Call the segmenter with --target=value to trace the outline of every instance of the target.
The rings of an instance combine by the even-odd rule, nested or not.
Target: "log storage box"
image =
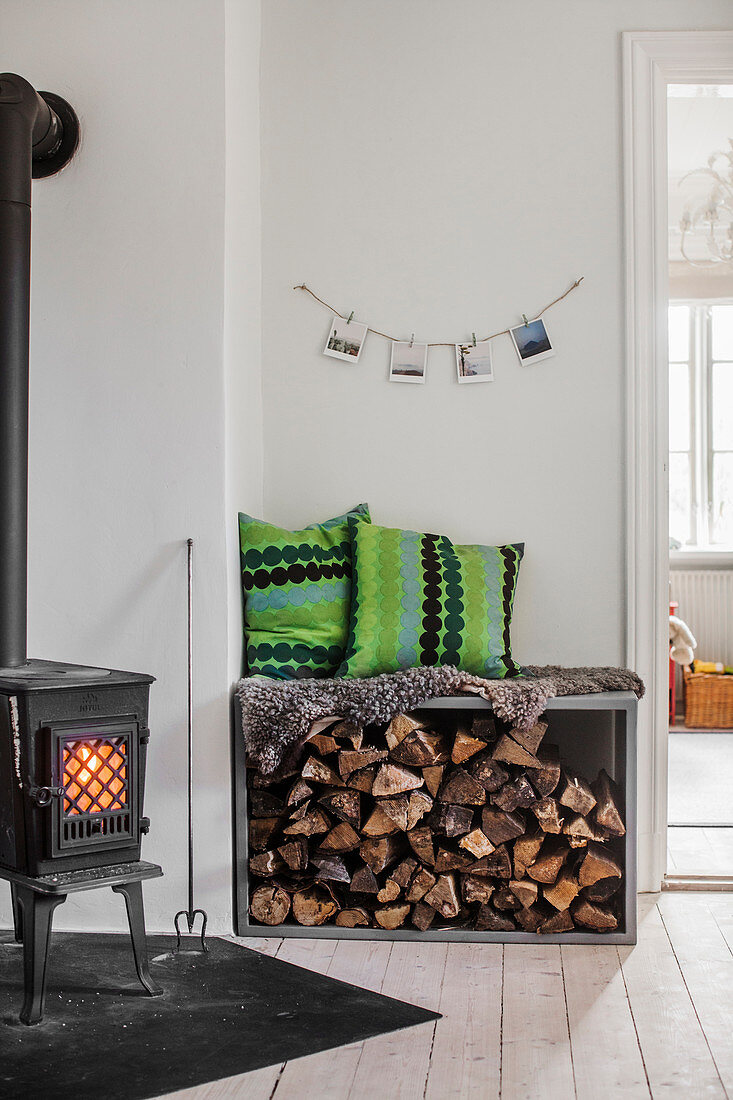
[[[552,699],[538,724],[524,732],[496,719],[485,700],[464,696],[436,699],[388,724],[363,727],[344,720],[311,737],[295,769],[275,781],[246,766],[241,732],[234,741],[237,935],[311,936],[506,942],[636,943],[636,697],[628,691]]]

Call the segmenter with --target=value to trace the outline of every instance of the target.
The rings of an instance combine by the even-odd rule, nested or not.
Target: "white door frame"
[[[626,663],[643,677],[648,693],[639,710],[639,890],[659,890],[666,869],[668,712],[668,654],[665,642],[668,607],[668,369],[666,308],[668,298],[667,151],[667,83],[733,83],[733,31],[624,32],[623,36],[625,268],[626,278],[626,571]]]

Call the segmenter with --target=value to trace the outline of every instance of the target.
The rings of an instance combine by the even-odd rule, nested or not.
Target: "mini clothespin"
[[[522,319],[525,326],[528,326],[529,324],[526,314],[522,313]]]
[[[473,346],[476,347],[477,341],[475,332],[472,333],[472,338]]]
[[[412,333],[410,342],[409,347],[412,348],[414,343],[414,333]]]
[[[349,316],[347,322],[348,326],[351,322],[353,318],[354,314],[354,310],[352,310]]]

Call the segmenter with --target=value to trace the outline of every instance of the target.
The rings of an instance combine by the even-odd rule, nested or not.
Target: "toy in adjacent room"
[[[669,624],[670,657],[676,662],[685,666],[692,665],[694,658],[694,651],[697,646],[696,640],[686,623],[677,616],[669,615]]]

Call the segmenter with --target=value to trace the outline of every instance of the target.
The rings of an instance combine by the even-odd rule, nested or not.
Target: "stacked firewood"
[[[386,728],[341,721],[310,738],[297,771],[273,781],[248,768],[251,916],[258,922],[274,926],[293,919],[297,924],[389,929],[445,927],[497,932],[525,931],[549,934],[574,930],[605,932],[618,928],[624,827],[617,789],[605,770],[592,783],[561,762],[558,746],[542,742],[548,727],[544,720],[528,730],[513,729],[479,711],[460,720],[454,715],[398,715]]]

